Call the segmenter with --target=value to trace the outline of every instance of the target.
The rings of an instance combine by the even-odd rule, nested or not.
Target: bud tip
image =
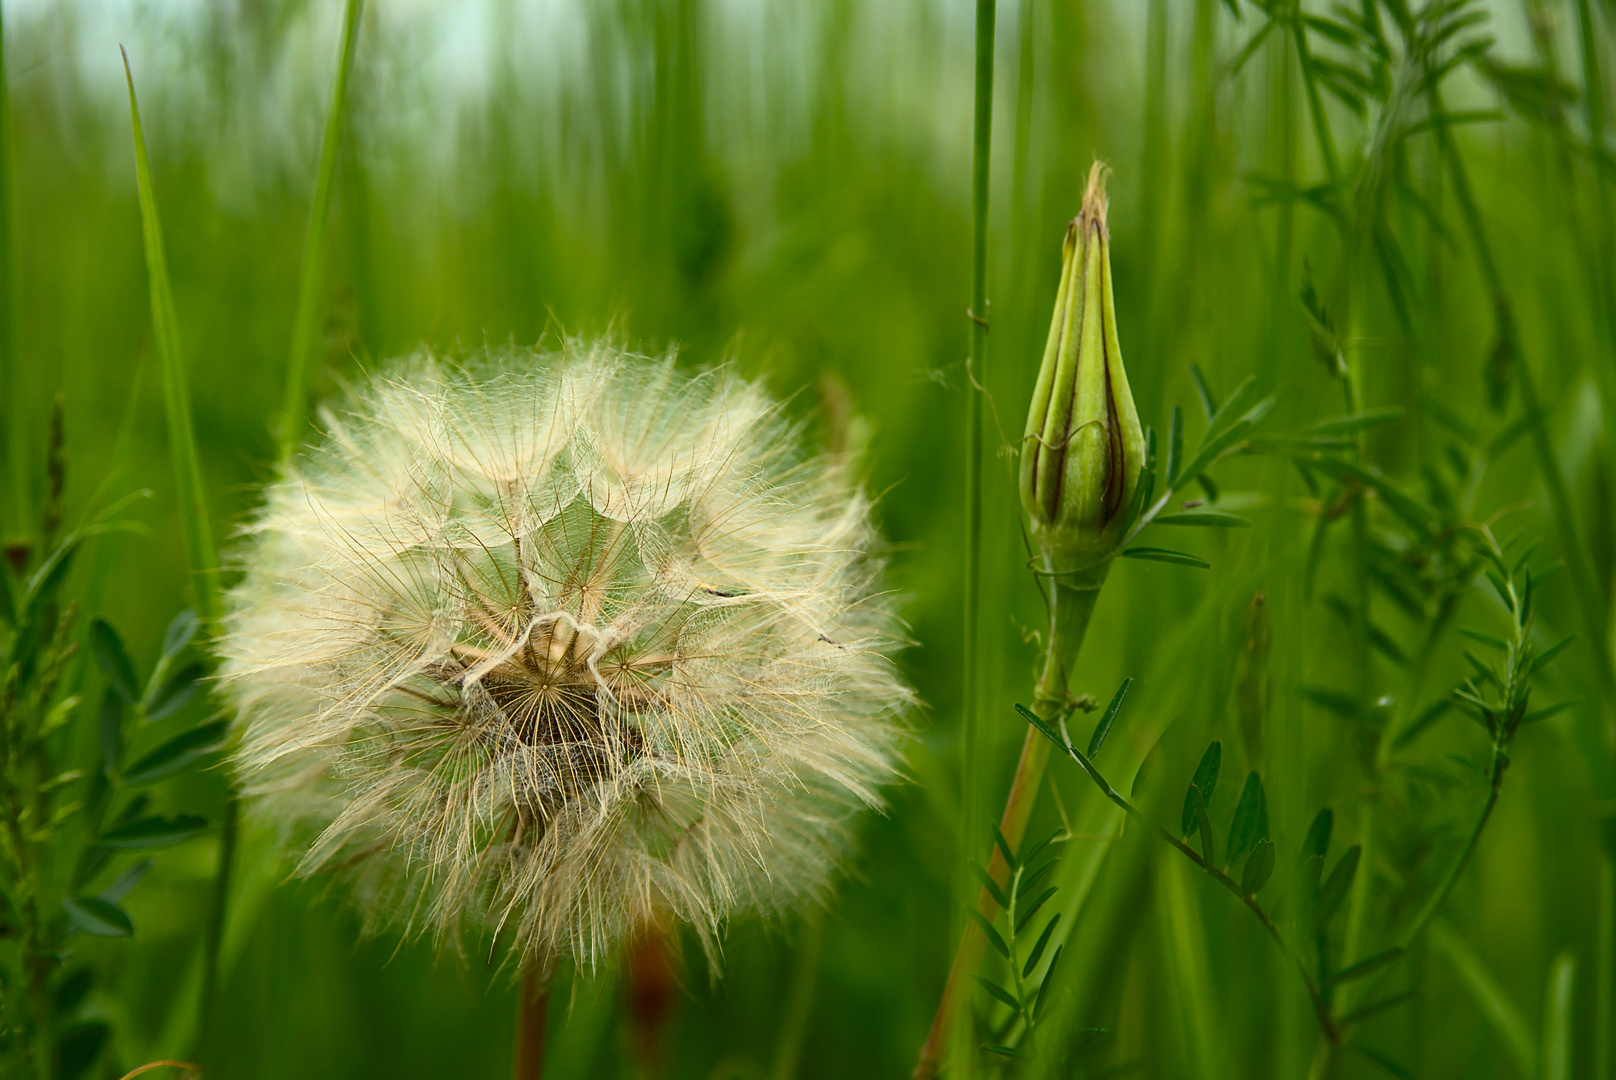
[[[1092,164],[1080,210],[1080,219],[1089,222],[1097,222],[1102,231],[1107,229],[1106,221],[1108,202],[1105,190],[1106,181],[1112,170],[1097,158]]]

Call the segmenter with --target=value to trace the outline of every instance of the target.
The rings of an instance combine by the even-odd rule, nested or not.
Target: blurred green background
[[[861,443],[913,647],[900,660],[926,703],[888,813],[865,820],[856,868],[828,911],[775,926],[737,919],[716,972],[686,947],[668,1049],[668,1077],[773,1077],[792,994],[805,1021],[796,1076],[907,1076],[936,1004],[968,894],[963,859],[987,856],[987,824],[959,821],[963,427],[966,393],[973,6],[965,0],[466,0],[372,0],[364,10],[333,204],[310,402],[403,354],[611,332],[699,367],[731,361],[781,395],[829,441]],[[7,0],[2,13],[14,188],[15,342],[3,419],[32,479],[28,506],[7,494],[3,527],[24,531],[42,494],[50,400],[64,403],[68,521],[84,513],[102,480],[155,493],[134,511],[151,535],[110,539],[103,614],[122,630],[143,670],[189,595],[153,348],[120,42],[140,93],[215,528],[224,537],[249,518],[276,456],[274,438],[316,160],[343,11],[337,0]],[[993,142],[984,572],[982,806],[1000,804],[1025,727],[1009,706],[1029,696],[1042,617],[1021,537],[1011,471],[1053,298],[1062,235],[1095,155],[1113,166],[1111,228],[1120,337],[1142,420],[1160,430],[1177,402],[1200,430],[1190,363],[1223,395],[1249,373],[1280,400],[1271,426],[1291,431],[1340,411],[1340,389],[1317,357],[1299,292],[1306,266],[1332,308],[1351,284],[1334,224],[1309,199],[1272,196],[1322,179],[1293,40],[1278,32],[1233,68],[1265,14],[1211,0],[1000,0]],[[1554,958],[1574,956],[1571,1075],[1609,1077],[1609,875],[1608,701],[1598,689],[1595,655],[1610,656],[1616,348],[1610,136],[1616,9],[1608,0],[1501,0],[1487,5],[1496,79],[1467,64],[1444,87],[1452,110],[1500,110],[1498,118],[1454,128],[1519,330],[1514,360],[1534,378],[1570,496],[1575,536],[1560,529],[1526,440],[1499,454],[1475,495],[1479,517],[1506,506],[1554,559],[1583,550],[1605,633],[1590,642],[1569,574],[1541,590],[1544,641],[1585,634],[1546,676],[1542,699],[1589,699],[1523,737],[1495,817],[1442,917],[1501,995],[1491,1006],[1445,952],[1420,945],[1404,976],[1420,996],[1366,1028],[1364,1042],[1414,1076],[1519,1077],[1499,1007],[1536,1048]],[[1126,561],[1112,572],[1075,683],[1104,701],[1124,675],[1136,678],[1110,768],[1123,781],[1163,731],[1164,769],[1185,779],[1209,738],[1264,772],[1278,849],[1291,852],[1319,806],[1336,807],[1337,845],[1355,842],[1361,804],[1378,796],[1355,728],[1305,692],[1344,679],[1349,628],[1324,599],[1362,571],[1327,543],[1309,596],[1310,494],[1294,469],[1260,456],[1216,471],[1257,527],[1183,539],[1213,570]],[[1117,817],[1069,763],[1055,762],[1033,833],[1070,814],[1075,832],[1059,870],[1065,930],[1059,1044],[1028,1075],[1306,1076],[1315,1038],[1305,997],[1239,903]],[[498,1076],[507,1072],[515,994],[487,955],[442,956],[428,943],[357,939],[358,919],[318,881],[300,882],[249,824],[240,851],[226,940],[219,1043],[210,1077]],[[1370,460],[1412,483],[1444,459],[1443,411],[1490,431],[1509,422],[1485,403],[1496,310],[1428,133],[1403,149],[1387,220],[1406,290],[1358,289],[1346,335],[1365,405],[1407,410],[1368,440]],[[110,974],[79,1009],[114,1030],[95,1076],[190,1052],[213,841],[173,849],[127,902],[139,939],[77,943]],[[616,971],[563,978],[555,998],[549,1076],[633,1075]],[[1444,798],[1397,814],[1420,827],[1381,843],[1373,880],[1399,884],[1450,859],[1480,792],[1455,780]],[[1449,717],[1416,747],[1432,771],[1481,754],[1476,731]],[[1326,98],[1344,162],[1370,153],[1378,115]],[[226,778],[216,769],[162,795],[217,820]],[[1263,685],[1264,755],[1239,741],[1252,679]],[[1441,644],[1432,687],[1467,671],[1453,632]],[[1418,629],[1378,596],[1374,616],[1405,648]],[[1398,1075],[1365,1055],[1348,1055],[1339,1076]],[[1254,596],[1267,651],[1252,675]],[[1239,785],[1226,780],[1212,809],[1228,814]],[[1383,683],[1398,686],[1396,661],[1376,656]],[[1584,95],[1591,53],[1602,99]],[[199,704],[151,742],[205,715]]]

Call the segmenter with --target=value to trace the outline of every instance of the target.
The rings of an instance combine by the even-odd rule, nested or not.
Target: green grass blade
[[[1431,925],[1431,941],[1449,962],[1462,986],[1497,1033],[1511,1057],[1521,1080],[1532,1080],[1537,1070],[1537,1055],[1530,1027],[1518,1008],[1467,944],[1442,921]]]
[[[10,106],[4,50],[4,20],[0,14],[0,392],[5,398],[3,417],[6,430],[5,502],[10,506],[9,520],[0,519],[0,529],[7,544],[25,542],[32,530],[28,440],[29,418],[16,330],[15,297],[15,224]]]
[[[208,623],[215,623],[221,614],[217,551],[210,526],[193,427],[187,378],[180,349],[177,321],[143,131],[127,53],[123,54],[129,96],[143,234],[149,282],[152,327],[161,368],[170,448],[187,558],[191,569],[199,612]]]
[[[321,147],[315,190],[304,244],[298,294],[278,436],[281,461],[286,461],[299,444],[305,410],[306,375],[319,309],[319,298],[323,277],[325,231],[340,147],[348,82],[357,41],[363,5],[362,0],[347,0],[338,62]]]
[[[1556,956],[1552,966],[1545,997],[1541,1055],[1540,1059],[1542,1080],[1571,1080],[1573,1057],[1573,1033],[1572,1016],[1575,969],[1575,956],[1568,951],[1563,951]]]

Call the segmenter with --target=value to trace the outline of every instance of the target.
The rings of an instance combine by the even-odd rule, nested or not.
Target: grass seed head
[[[466,927],[491,927],[521,963],[561,955],[592,965],[638,928],[671,917],[691,922],[711,951],[723,919],[744,908],[774,913],[823,895],[849,848],[849,822],[894,774],[901,719],[912,696],[888,660],[900,637],[888,600],[878,592],[869,504],[836,462],[803,454],[800,434],[759,389],[723,371],[693,376],[600,343],[557,355],[516,352],[461,369],[426,356],[357,389],[322,444],[273,485],[249,537],[221,643],[225,685],[239,711],[237,765],[254,809],[301,852],[300,871],[346,877],[372,930],[391,924],[456,940]]]
[[[1112,289],[1103,165],[1094,163],[1079,215],[1069,224],[1063,247],[1063,266],[1046,351],[1038,374],[1021,453],[1019,486],[1022,503],[1031,520],[1034,539],[1058,570],[1082,569],[1111,556],[1126,523],[1126,509],[1143,464],[1146,447],[1120,353]]]

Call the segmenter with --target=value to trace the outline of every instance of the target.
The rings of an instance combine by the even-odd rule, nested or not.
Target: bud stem
[[[1034,690],[1034,710],[1043,718],[1053,720],[1066,708],[1070,699],[1068,675],[1074,665],[1110,565],[1109,558],[1094,567],[1071,574],[1056,575],[1046,567],[1042,574],[1050,579],[1049,601],[1050,623],[1042,672]],[[953,1026],[957,998],[969,975],[978,970],[987,941],[975,921],[966,924],[931,1028],[912,1075],[917,1080],[937,1077]],[[1048,763],[1051,743],[1029,726],[1000,823],[1000,831],[1013,848],[1020,845]],[[1001,887],[1008,881],[1008,867],[996,845],[991,850],[988,872]],[[985,887],[978,896],[976,910],[991,923],[1000,907]]]

